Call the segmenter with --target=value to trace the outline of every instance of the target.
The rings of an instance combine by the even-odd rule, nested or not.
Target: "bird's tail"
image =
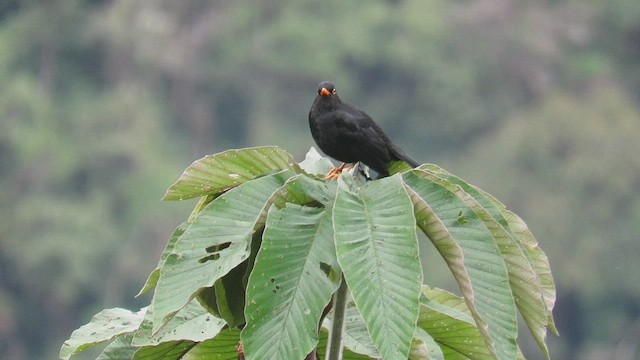
[[[393,155],[395,156],[396,160],[400,160],[405,162],[409,164],[412,168],[418,167],[420,164],[415,160],[406,154],[401,150],[398,148],[394,146],[393,149]]]

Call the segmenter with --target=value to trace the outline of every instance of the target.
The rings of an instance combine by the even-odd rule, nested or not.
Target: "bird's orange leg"
[[[238,356],[238,360],[245,360],[245,355],[244,351],[243,344],[240,340],[238,344],[236,351],[237,349]]]
[[[349,170],[351,168],[347,168],[345,169],[346,163],[342,163],[338,168],[334,168],[329,171],[329,172],[325,177],[325,179],[330,180],[334,180],[339,178],[343,170]]]

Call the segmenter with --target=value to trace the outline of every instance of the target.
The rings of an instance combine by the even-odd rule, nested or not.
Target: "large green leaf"
[[[445,360],[445,357],[440,346],[436,342],[426,331],[419,327],[416,330],[416,331],[409,356],[409,360]]]
[[[197,343],[190,341],[167,341],[154,346],[146,346],[139,349],[134,355],[133,360],[182,360],[184,355],[192,349]],[[124,360],[122,357],[116,360]]]
[[[351,189],[349,185],[350,176],[344,175],[340,179],[334,207],[333,216],[337,256],[353,298],[362,315],[373,342],[382,356],[388,359],[407,358],[415,329],[419,306],[418,301],[422,279],[422,272],[419,259],[413,206],[398,175],[367,183],[360,189]]]
[[[343,346],[349,349],[355,353],[365,355],[372,358],[377,358],[381,357],[371,339],[363,319],[353,300],[347,302],[345,310],[345,325],[344,325],[342,341]],[[330,312],[325,319],[322,326],[327,330],[331,328],[331,323],[333,320],[333,312]]]
[[[461,187],[468,195],[461,198],[483,219],[491,217],[489,221],[485,220],[485,225],[492,231],[506,263],[509,274],[510,285],[514,295],[518,309],[544,354],[549,357],[548,349],[545,343],[547,328],[554,321],[547,306],[552,306],[555,301],[555,289],[546,257],[539,249],[535,241],[522,221],[491,196],[434,165],[428,165],[429,172],[433,172],[437,176]],[[553,297],[548,301],[544,301],[549,297]]]
[[[134,359],[135,354],[138,349],[134,346],[131,343],[133,336],[132,332],[131,333],[123,334],[117,337],[110,343],[103,350],[95,360],[123,360]]]
[[[205,309],[212,314],[217,317],[224,319],[220,312],[218,308],[218,302],[216,296],[215,287],[207,287],[209,288],[204,288],[200,290],[195,298]]]
[[[290,178],[284,186],[280,190],[280,198],[274,204],[279,207],[283,207],[288,203],[294,203],[300,205],[305,205],[317,207],[320,206],[326,206],[334,202],[337,185],[335,182],[324,182],[302,175],[297,175]]]
[[[152,289],[156,286],[160,273],[160,269],[161,269],[165,262],[167,257],[173,252],[173,249],[177,240],[184,232],[188,225],[186,222],[180,225],[175,229],[166,246],[156,267],[149,276],[145,284],[136,297],[144,294]]]
[[[339,285],[338,277],[332,275],[339,267],[336,261],[330,211],[321,208],[300,206],[296,204],[288,204],[282,210],[274,207],[270,210],[263,237],[263,241],[247,286],[247,303],[245,314],[247,324],[242,333],[243,342],[247,359],[303,359],[318,343],[317,331],[321,314]]]
[[[244,316],[244,312],[247,280],[255,261],[255,257],[262,241],[262,231],[256,231],[253,235],[251,243],[251,254],[247,259],[216,281],[214,286],[202,289],[198,294],[196,298],[207,310],[216,316],[224,319],[229,327],[234,327],[239,326],[245,323]]]
[[[446,261],[460,287],[470,310],[479,328],[492,355],[498,359],[515,359],[517,355],[516,337],[517,333],[515,300],[508,285],[509,277],[505,263],[493,234],[487,227],[482,219],[461,198],[466,195],[461,188],[423,171],[415,170],[404,173],[403,177],[415,206],[416,218],[419,226],[430,239]]]
[[[262,240],[262,232],[255,232],[253,236],[251,254],[249,258],[221,278],[216,281],[214,288],[206,288],[198,295],[198,299],[211,311],[223,317],[229,326],[236,326],[244,323],[244,302],[246,285]],[[335,182],[327,183],[313,179],[303,175],[297,175],[288,179],[284,186],[279,189],[272,199],[275,205],[281,207],[290,202],[302,205],[306,204],[317,206],[322,203],[326,203],[333,200],[335,192]],[[334,270],[331,275],[339,279]]]
[[[444,347],[451,349],[470,359],[494,359],[489,348],[485,344],[484,337],[478,328],[473,318],[467,313],[441,303],[442,302],[465,307],[464,299],[439,289],[431,289],[425,286],[423,291],[424,295],[421,299],[421,305],[418,326],[429,334],[436,342]]]
[[[511,233],[515,235],[515,239],[521,244],[532,264],[542,291],[547,310],[548,324],[549,328],[557,335],[557,330],[555,329],[552,311],[555,303],[556,293],[554,281],[552,276],[548,259],[546,255],[540,248],[537,241],[523,220],[516,214],[506,209],[506,206],[491,195],[482,190],[467,184],[463,181],[447,172],[443,169],[435,165],[428,165],[426,168],[440,176],[445,176],[450,181],[461,186],[471,195],[502,225]]]
[[[183,200],[210,194],[217,194],[261,176],[287,169],[297,170],[293,157],[287,152],[277,147],[257,147],[234,150],[229,150],[202,158],[194,162],[185,170],[176,183],[170,186],[162,200]]]
[[[317,354],[320,360],[324,360],[326,357],[327,348],[328,340],[328,329],[322,328],[320,332],[320,338],[317,349]],[[343,348],[342,360],[371,360],[372,358],[368,356],[356,353],[347,348]],[[378,356],[376,359],[380,358]]]
[[[524,246],[538,276],[547,308],[548,324],[549,328],[558,336],[558,332],[555,326],[552,312],[556,299],[556,290],[548,259],[545,253],[540,249],[536,240],[531,232],[523,220],[519,216],[512,212],[507,210],[502,207],[503,214],[508,222],[510,228],[517,236]]]
[[[139,347],[145,346],[156,345],[164,342],[186,340],[197,342],[203,341],[212,338],[218,334],[226,324],[223,320],[212,315],[194,298],[174,316],[162,329],[155,333],[152,333],[153,323],[153,308],[149,309],[134,338],[132,344]]]
[[[184,306],[197,294],[200,289],[213,286],[216,281],[249,257],[252,235],[255,229],[261,227],[274,194],[293,174],[288,171],[267,176],[248,182],[218,197],[203,209],[193,222],[176,242],[172,253],[167,257],[161,270],[152,304],[154,309],[153,332],[157,331],[173,314]]]
[[[243,284],[243,279],[250,267],[249,258],[231,270],[224,276],[216,281],[214,286],[216,302],[216,306],[221,316],[230,327],[238,326],[244,323],[245,289],[245,284]]]
[[[238,346],[240,339],[240,330],[234,329],[226,329],[218,334],[215,338],[199,343],[190,350],[181,360],[235,360],[239,359],[238,354]]]
[[[372,341],[366,327],[366,325],[359,311],[353,302],[348,302],[345,312],[345,323],[343,335],[343,344],[352,351],[359,354],[363,354],[375,358],[379,358],[380,355]]]
[[[146,311],[146,307],[137,312],[132,312],[128,310],[119,308],[112,309],[105,309],[94,316],[89,323],[84,325],[73,332],[68,340],[64,342],[59,355],[61,359],[67,360],[73,355],[87,349],[114,339],[121,335],[131,333],[137,330],[141,323]]]
[[[213,316],[194,299],[177,313],[161,330],[154,334],[152,332],[152,326],[153,310],[149,308],[142,323],[132,340],[130,344],[138,349],[133,359],[138,360],[178,360],[199,342],[215,337],[225,325],[224,321]]]

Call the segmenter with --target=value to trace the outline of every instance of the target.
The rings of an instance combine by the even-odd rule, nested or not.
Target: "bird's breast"
[[[344,133],[344,125],[342,121],[336,118],[335,114],[326,114],[321,116],[310,116],[310,129],[314,140],[320,149],[327,155],[337,160],[344,162],[355,162],[359,160],[355,154],[354,143],[345,138]]]

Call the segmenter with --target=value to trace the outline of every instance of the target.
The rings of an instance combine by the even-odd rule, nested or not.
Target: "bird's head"
[[[321,82],[318,86],[318,94],[325,97],[334,95],[336,94],[336,90],[334,85],[330,82],[324,81],[325,82]]]

